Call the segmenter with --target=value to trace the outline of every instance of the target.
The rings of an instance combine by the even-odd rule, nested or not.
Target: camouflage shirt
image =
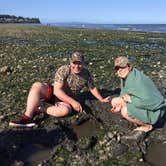
[[[93,88],[95,87],[94,82],[90,73],[87,69],[83,68],[83,69],[80,74],[78,74],[72,73],[69,65],[64,65],[59,68],[55,74],[54,82],[62,83],[63,85],[63,89],[67,95],[74,97],[80,94],[80,91],[85,87],[89,88]]]

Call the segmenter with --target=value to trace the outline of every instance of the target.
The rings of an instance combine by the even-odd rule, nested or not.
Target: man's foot
[[[33,117],[37,115],[41,114],[41,107],[37,107],[34,111],[33,113]]]
[[[29,117],[25,115],[22,115],[20,119],[16,121],[13,121],[9,122],[9,126],[14,127],[32,127],[36,126],[36,125],[32,119],[32,118]]]

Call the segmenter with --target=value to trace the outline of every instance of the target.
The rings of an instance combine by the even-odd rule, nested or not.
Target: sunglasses
[[[123,67],[117,66],[116,65],[114,69],[117,71],[120,69],[123,69],[127,67],[128,66]]]
[[[77,64],[78,65],[82,65],[84,63],[79,61],[73,61],[75,62],[71,62],[76,65]]]

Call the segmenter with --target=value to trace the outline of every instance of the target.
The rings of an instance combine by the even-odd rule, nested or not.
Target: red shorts
[[[45,98],[40,99],[43,100],[45,102],[50,103],[48,104],[53,104],[54,106],[55,102],[61,101],[59,100],[58,99],[53,93],[53,86],[51,85],[46,83],[45,85],[47,85],[47,93],[45,97]]]
[[[62,106],[68,107],[71,111],[72,109],[71,105],[64,102],[58,99],[53,93],[53,86],[49,84],[46,84],[48,88],[47,89],[47,93],[45,99],[44,97],[44,101],[50,104],[59,106],[64,107]]]

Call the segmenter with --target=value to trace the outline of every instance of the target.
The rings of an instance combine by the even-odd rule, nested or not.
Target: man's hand
[[[74,102],[73,100],[71,104],[73,108],[73,109],[79,112],[82,112],[83,111],[82,107],[80,103],[74,100]]]
[[[100,102],[106,103],[109,102],[110,98],[110,96],[109,96],[105,98],[102,97],[100,93],[96,87],[94,87],[90,89],[90,91],[94,97],[95,96]]]

